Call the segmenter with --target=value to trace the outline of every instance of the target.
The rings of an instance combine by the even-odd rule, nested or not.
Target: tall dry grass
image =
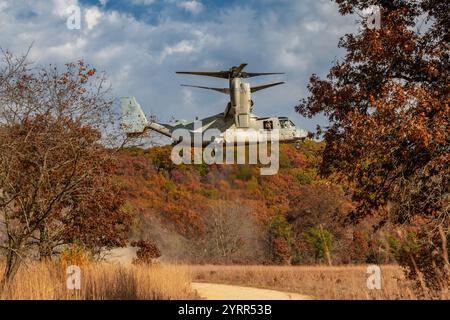
[[[151,266],[137,265],[124,265],[116,263],[88,263],[81,266],[81,290],[68,290],[66,286],[67,277],[65,268],[60,263],[38,263],[34,262],[22,267],[16,277],[0,295],[0,299],[49,300],[73,299],[86,300],[145,299],[175,300],[180,299],[195,299],[199,298],[191,288],[191,281],[228,284],[278,290],[303,294],[319,299],[418,299],[410,283],[405,279],[401,268],[397,266],[381,266],[382,274],[382,290],[369,290],[366,283],[368,277],[366,266],[265,266],[169,265],[164,264]],[[441,299],[450,299],[448,294]]]
[[[418,299],[410,282],[405,279],[401,268],[397,266],[381,266],[382,283],[381,290],[371,290],[367,288],[367,266],[338,266],[334,267],[322,266],[219,266],[206,265],[202,266],[186,266],[191,274],[194,281],[213,283],[231,284],[293,292],[308,295],[318,299],[348,299],[352,300],[381,299]]]
[[[189,275],[183,267],[170,265],[128,265],[101,263],[89,263],[81,266],[81,290],[68,290],[66,284],[67,277],[65,268],[57,263],[34,263],[23,265],[14,279],[0,294],[0,299],[27,300],[65,300],[69,299],[88,300],[142,299],[151,300],[164,300],[195,299],[196,295],[191,289]],[[4,268],[1,262],[0,267]]]

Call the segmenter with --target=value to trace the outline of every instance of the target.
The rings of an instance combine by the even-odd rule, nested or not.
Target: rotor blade
[[[280,75],[285,73],[252,73],[242,72],[241,74],[242,78],[249,78],[258,76],[273,75]]]
[[[237,73],[241,73],[241,72],[248,64],[246,63],[245,63],[241,64],[241,65],[237,67],[236,71]]]
[[[186,85],[182,84],[181,86],[186,87],[198,88],[203,89],[213,90],[221,93],[228,94],[230,93],[230,90],[227,88],[218,88],[206,87],[200,86]]]
[[[228,79],[230,74],[230,72],[228,71],[210,72],[192,72],[182,71],[180,72],[176,72],[176,74],[194,75],[205,76],[221,78]]]
[[[252,93],[258,91],[262,90],[275,86],[280,85],[286,83],[284,82],[277,82],[279,83],[274,83],[270,84],[262,85],[250,88]]]

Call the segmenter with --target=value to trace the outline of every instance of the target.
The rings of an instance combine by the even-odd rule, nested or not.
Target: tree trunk
[[[323,247],[326,260],[327,260],[327,264],[330,266],[332,266],[332,262],[331,257],[330,248],[328,248],[327,242],[326,242],[324,234],[323,226],[321,224],[320,227],[320,233]]]
[[[40,233],[39,242],[39,257],[40,261],[46,261],[51,259],[52,250],[52,246],[50,242],[50,239],[48,234],[48,230],[45,224],[42,224],[39,228]]]
[[[9,248],[7,252],[7,257],[3,277],[0,283],[0,290],[3,290],[8,283],[14,278],[20,266],[21,261],[20,257],[17,252],[18,252],[18,248]]]

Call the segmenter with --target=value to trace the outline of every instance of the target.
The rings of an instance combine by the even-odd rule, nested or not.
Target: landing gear
[[[305,142],[306,138],[301,138],[301,139],[296,141],[295,144],[295,148],[298,150],[300,150],[303,142]]]

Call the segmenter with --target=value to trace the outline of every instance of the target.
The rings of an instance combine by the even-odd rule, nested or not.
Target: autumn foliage
[[[103,136],[102,131],[110,119],[112,103],[103,87],[104,77],[95,78],[96,71],[82,61],[67,64],[62,72],[53,66],[37,67],[28,64],[26,57],[17,57],[5,52],[0,68],[0,248],[6,257],[2,286],[13,278],[22,262],[30,258],[46,260],[74,243],[96,255],[102,249],[125,245],[131,221],[131,215],[123,209],[124,200],[120,185],[114,182],[115,164],[114,153],[102,144]]]
[[[428,247],[422,251],[429,258],[415,261],[415,267],[406,261],[411,261],[413,255],[399,260],[415,273],[421,273],[433,287],[438,273],[430,271],[430,266],[434,264],[436,270],[448,270],[449,264],[431,253],[441,252],[440,256],[448,256],[448,249],[444,244],[450,238],[449,187],[449,142],[449,88],[450,69],[449,58],[449,3],[443,0],[403,1],[378,1],[336,0],[343,15],[368,9],[369,5],[378,5],[381,9],[381,29],[366,28],[366,22],[362,21],[363,28],[356,34],[347,34],[338,45],[346,50],[345,58],[333,65],[325,80],[313,74],[309,86],[310,96],[302,101],[296,109],[303,115],[310,117],[324,112],[330,122],[329,126],[319,129],[318,135],[323,135],[326,143],[321,168],[321,174],[335,178],[344,185],[357,203],[357,207],[349,218],[356,222],[369,214],[380,214],[384,222],[400,225],[414,225],[421,238],[418,242]],[[437,233],[438,228],[442,228],[443,236]]]
[[[316,259],[313,247],[306,241],[305,234],[309,229],[323,227],[324,233],[331,232],[337,244],[328,252],[333,263],[352,263],[347,251],[353,244],[352,234],[355,229],[372,235],[371,223],[355,227],[343,227],[341,221],[353,208],[353,204],[340,187],[320,178],[317,173],[324,144],[306,140],[298,150],[292,145],[281,145],[283,165],[276,176],[260,176],[258,166],[219,165],[211,166],[164,165],[160,160],[162,154],[170,155],[171,146],[146,149],[129,148],[121,151],[117,165],[117,179],[125,191],[126,205],[127,210],[134,212],[138,221],[133,236],[136,240],[149,237],[155,242],[164,258],[197,263],[274,264],[284,264],[327,263],[325,259]],[[359,261],[366,262],[365,252]],[[376,247],[383,246],[381,242]]]
[[[136,253],[136,257],[133,262],[133,263],[138,264],[142,263],[147,264],[151,264],[153,261],[161,256],[161,252],[160,251],[154,242],[149,240],[138,240],[140,241],[135,241],[131,242],[131,246],[133,247],[137,247],[138,249]]]

